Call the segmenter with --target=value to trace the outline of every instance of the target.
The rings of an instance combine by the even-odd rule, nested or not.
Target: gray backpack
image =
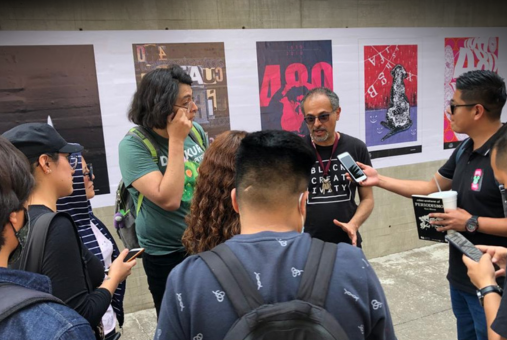
[[[227,245],[221,244],[210,251],[199,254],[208,266],[229,298],[238,316],[237,320],[229,330],[223,340],[282,340],[286,339],[297,340],[345,340],[349,339],[337,319],[324,308],[336,257],[337,244],[326,243],[318,239],[313,239],[295,300],[270,304],[266,304],[254,286],[245,269],[239,260]]]

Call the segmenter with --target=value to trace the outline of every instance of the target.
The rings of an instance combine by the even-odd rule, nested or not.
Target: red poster
[[[448,149],[455,148],[459,142],[467,137],[466,135],[458,134],[452,130],[449,118],[445,110],[453,96],[456,89],[456,79],[463,73],[474,70],[490,70],[494,72],[498,72],[498,37],[487,37],[485,38],[445,38],[445,45],[444,102],[444,149]]]

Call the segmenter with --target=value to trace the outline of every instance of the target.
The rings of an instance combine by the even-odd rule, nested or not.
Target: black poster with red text
[[[296,41],[274,42],[257,42],[257,54],[259,81],[259,94],[261,113],[261,122],[262,130],[273,129],[291,131],[305,136],[308,131],[304,122],[304,117],[300,107],[301,100],[308,91],[316,87],[327,87],[333,90],[332,53],[332,47],[330,39],[322,41]]]

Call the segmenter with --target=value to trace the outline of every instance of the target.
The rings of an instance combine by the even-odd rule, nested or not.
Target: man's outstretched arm
[[[438,187],[435,181],[437,181],[441,191],[450,190],[451,188],[452,180],[443,177],[437,172],[429,181],[407,180],[403,180],[381,175],[373,167],[357,162],[360,168],[361,168],[368,178],[359,184],[364,187],[376,186],[389,191],[409,198],[413,195],[427,195],[434,192],[439,191]]]

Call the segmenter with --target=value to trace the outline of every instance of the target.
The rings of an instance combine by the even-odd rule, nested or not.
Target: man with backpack
[[[303,233],[306,211],[307,185],[311,168],[315,161],[314,154],[301,137],[286,131],[261,131],[247,135],[242,141],[237,154],[235,184],[231,197],[234,209],[240,216],[241,233],[210,251],[190,257],[172,271],[169,277],[155,336],[155,340],[170,339],[235,340],[250,339],[396,339],[385,295],[374,271],[360,249],[344,243],[326,243]]]
[[[141,81],[135,94],[128,114],[129,120],[139,126],[127,134],[119,144],[119,160],[122,179],[135,204],[136,213],[135,226],[140,246],[144,248],[143,264],[158,315],[166,281],[171,270],[185,258],[185,253],[181,238],[186,227],[185,217],[188,213],[196,179],[198,166],[202,159],[207,140],[204,132],[198,124],[192,122],[198,108],[193,100],[190,76],[179,66],[173,65],[166,69],[156,69],[146,74]]]
[[[406,197],[416,194],[424,195],[441,190],[453,190],[458,192],[457,210],[450,210],[440,214],[430,214],[430,217],[441,218],[436,224],[443,226],[438,231],[454,230],[461,233],[474,244],[507,246],[507,219],[504,215],[502,195],[492,169],[490,160],[491,148],[504,129],[500,120],[502,109],[506,101],[506,86],[504,80],[494,72],[477,70],[465,73],[457,78],[457,88],[447,110],[453,131],[469,135],[453,153],[430,181],[419,181],[401,180],[381,175],[371,167],[358,164],[369,178],[360,185],[367,186],[377,186]],[[450,247],[448,278],[450,283],[452,308],[457,321],[458,340],[469,339],[487,340],[487,328],[484,310],[477,297],[476,290],[467,275],[467,270],[462,260],[462,254],[454,247]]]

